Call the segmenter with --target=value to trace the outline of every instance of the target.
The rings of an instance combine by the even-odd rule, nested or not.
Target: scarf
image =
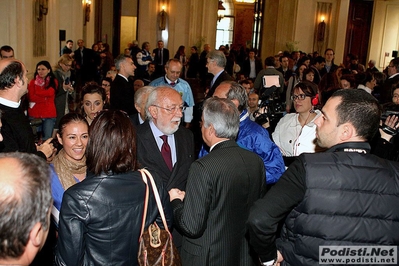
[[[35,85],[41,86],[42,87],[44,86],[46,88],[49,86],[50,78],[48,75],[45,79],[42,78],[38,75],[36,75],[35,81]]]
[[[66,190],[71,186],[77,183],[75,177],[74,179],[74,174],[81,174],[86,173],[86,159],[85,155],[81,160],[77,162],[73,162],[69,160],[66,158],[66,154],[64,149],[61,149],[60,151],[55,157],[53,161],[54,167],[60,181],[64,189]]]

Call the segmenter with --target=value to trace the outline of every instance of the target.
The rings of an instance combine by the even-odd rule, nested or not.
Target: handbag
[[[147,169],[140,169],[143,181],[146,185],[146,190],[144,206],[144,210],[140,235],[139,242],[138,261],[140,266],[181,266],[181,261],[180,256],[173,242],[171,233],[168,228],[159,194],[153,178]],[[147,177],[150,181],[159,212],[161,216],[163,223],[165,229],[161,229],[155,222],[148,227],[147,230],[144,230],[147,213],[149,196],[149,187]]]

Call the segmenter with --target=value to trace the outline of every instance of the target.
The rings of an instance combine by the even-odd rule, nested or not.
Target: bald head
[[[0,61],[0,73],[2,73],[5,68],[12,62],[18,61],[14,59],[4,59]]]
[[[0,154],[0,230],[2,233],[2,240],[0,243],[0,264],[5,264],[4,261],[11,257],[14,261],[22,257],[27,256],[33,260],[32,252],[38,252],[43,245],[47,236],[49,226],[50,208],[52,201],[50,182],[50,168],[44,160],[33,154],[21,153],[4,153]],[[41,231],[39,238],[32,239],[32,230],[36,230]]]
[[[215,91],[213,95],[214,97],[223,98],[227,98],[227,95],[231,87],[230,84],[226,83],[221,83],[215,90]]]
[[[19,186],[19,180],[21,177],[21,172],[22,170],[20,164],[17,159],[13,158],[4,158],[0,158],[0,201],[11,200],[15,200],[13,197],[15,196],[20,198],[20,192],[17,191]],[[20,199],[15,199],[18,200]]]
[[[13,101],[18,102],[23,95],[27,93],[28,79],[26,75],[27,71],[24,64],[20,61],[13,59],[6,59],[4,60],[0,60],[0,96],[9,100]]]
[[[232,101],[240,112],[247,108],[248,99],[248,95],[244,87],[238,83],[234,81],[223,81],[216,89],[213,95],[219,98],[226,98]]]

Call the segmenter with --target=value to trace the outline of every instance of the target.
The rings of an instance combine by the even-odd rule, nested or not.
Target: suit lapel
[[[159,149],[154,136],[152,132],[148,121],[146,121],[145,124],[146,130],[145,134],[144,139],[148,145],[148,152],[154,156],[156,162],[159,162],[159,168],[164,174],[168,176],[170,175],[170,171],[165,162]]]

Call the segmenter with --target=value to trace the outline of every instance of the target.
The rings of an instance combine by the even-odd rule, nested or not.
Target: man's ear
[[[30,232],[29,237],[29,243],[30,241],[32,245],[37,248],[41,248],[43,245],[43,241],[45,241],[47,235],[47,231],[43,230],[42,224],[39,222],[37,222],[33,227]]]
[[[352,138],[355,134],[356,133],[354,128],[352,124],[348,123],[346,123],[342,125],[341,124],[339,136],[341,141],[347,141]]]
[[[213,124],[210,124],[208,128],[208,132],[207,130],[208,136],[214,136],[215,134],[215,130]]]
[[[142,111],[139,105],[135,103],[134,104],[134,105],[136,109],[139,113]]]
[[[21,78],[17,76],[14,81],[15,84],[19,87],[21,87],[23,82],[22,79],[19,79]]]
[[[156,107],[154,106],[149,106],[148,110],[149,110],[150,113],[153,118],[157,118],[157,115],[158,111]]]
[[[233,99],[230,101],[232,101],[237,108],[238,108],[239,104],[239,101],[237,99]]]

